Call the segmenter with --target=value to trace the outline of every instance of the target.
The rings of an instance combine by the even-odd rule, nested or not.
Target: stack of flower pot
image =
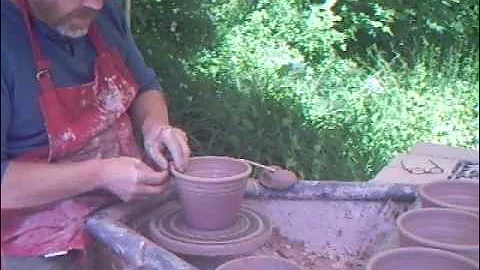
[[[379,253],[370,260],[367,266],[367,270],[399,270],[403,269],[416,270],[432,269],[439,270],[479,270],[479,182],[474,180],[460,180],[456,179],[434,182],[421,186],[419,192],[422,208],[411,210],[400,215],[396,222],[399,235],[400,248],[390,250]]]

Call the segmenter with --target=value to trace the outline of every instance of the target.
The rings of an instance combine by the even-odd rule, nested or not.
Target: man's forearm
[[[53,202],[57,200],[76,195],[92,190],[100,186],[98,179],[98,160],[80,162],[56,164],[42,163],[18,162],[11,162],[8,167],[2,180],[1,189],[1,208],[20,208],[36,206]]]
[[[147,125],[148,127],[148,123],[164,125],[168,125],[169,123],[168,110],[167,103],[162,93],[156,90],[151,90],[143,93],[137,97],[133,104],[131,112],[135,126],[141,130]]]

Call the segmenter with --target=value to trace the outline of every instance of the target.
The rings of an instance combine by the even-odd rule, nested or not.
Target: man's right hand
[[[157,172],[137,158],[125,157],[119,157],[115,158],[99,160],[99,167],[100,186],[108,190],[119,197],[122,200],[126,202],[134,200],[143,199],[160,194],[166,190],[169,182],[168,180],[169,176],[168,171]]]

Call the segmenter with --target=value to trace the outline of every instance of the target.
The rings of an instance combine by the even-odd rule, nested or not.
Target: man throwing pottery
[[[1,0],[1,243],[3,270],[54,270],[92,269],[88,261],[92,243],[84,228],[86,217],[99,208],[120,201],[140,200],[160,194],[168,187],[168,166],[183,167],[190,154],[186,133],[169,125],[167,107],[154,72],[146,66],[118,7],[113,0]]]

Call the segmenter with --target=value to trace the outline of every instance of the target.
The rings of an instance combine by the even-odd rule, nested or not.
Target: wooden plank
[[[441,158],[456,159],[463,159],[474,162],[479,162],[479,151],[477,150],[463,148],[459,147],[455,147],[437,144],[431,143],[417,143],[409,152],[409,154],[418,155],[432,156]]]

